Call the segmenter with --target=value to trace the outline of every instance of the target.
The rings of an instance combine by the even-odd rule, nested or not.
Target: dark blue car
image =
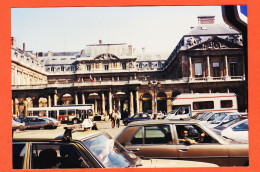
[[[150,120],[152,119],[149,114],[145,113],[136,113],[136,114],[128,118],[124,118],[123,121],[123,122],[125,126],[129,124],[131,122],[137,121]]]

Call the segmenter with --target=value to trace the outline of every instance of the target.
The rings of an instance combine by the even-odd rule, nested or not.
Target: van
[[[177,96],[175,98],[172,102],[172,105],[174,110],[167,115],[166,119],[182,119],[189,118],[197,114],[197,113],[210,112],[237,112],[237,97],[235,93],[194,93],[196,94],[189,93],[185,93]]]

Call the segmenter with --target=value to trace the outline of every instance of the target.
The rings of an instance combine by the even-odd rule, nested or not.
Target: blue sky
[[[97,44],[99,40],[103,40],[103,43],[127,43],[140,51],[142,47],[146,47],[146,51],[157,52],[171,52],[184,34],[190,32],[190,27],[198,24],[197,16],[210,15],[215,16],[215,23],[224,23],[220,6],[188,6],[184,7],[178,6],[171,6],[167,7],[85,7],[63,8],[13,8],[11,11],[11,35],[16,37],[18,47],[22,48],[22,44],[26,42],[26,50],[32,50],[33,52],[48,51],[58,52],[67,51],[79,51],[84,48],[88,44]]]

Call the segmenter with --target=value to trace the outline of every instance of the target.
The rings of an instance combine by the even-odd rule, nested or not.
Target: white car
[[[231,139],[235,141],[246,143],[248,143],[248,119],[237,119],[218,126],[212,129],[217,133],[225,138]]]
[[[197,120],[199,120],[203,123],[206,124],[211,122],[218,118],[220,116],[225,113],[231,113],[229,112],[208,112],[207,114],[202,117]]]
[[[210,128],[212,129],[213,128],[217,126],[227,122],[235,119],[239,119],[242,114],[243,113],[222,113],[219,117],[213,120],[212,122],[204,124],[206,125]]]
[[[84,120],[81,125],[82,125],[82,127],[84,130],[89,129],[93,127],[93,122],[89,119],[84,119]]]
[[[20,129],[24,129],[25,127],[25,123],[23,122],[19,122],[13,119],[12,120],[12,128],[13,130]]]

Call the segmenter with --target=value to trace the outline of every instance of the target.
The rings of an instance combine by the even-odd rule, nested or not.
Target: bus
[[[62,122],[71,122],[75,124],[82,122],[84,119],[89,118],[87,119],[92,119],[94,116],[93,111],[94,113],[94,105],[92,104],[85,104],[83,105],[63,105],[51,107],[36,107],[28,108],[28,116],[50,117],[54,118]]]
[[[237,107],[237,97],[235,93],[194,93],[196,94],[188,93],[184,93],[174,97],[176,98],[172,101],[172,105],[174,110],[167,115],[166,119],[181,119],[189,118],[197,114],[197,113],[212,112],[238,112]]]

